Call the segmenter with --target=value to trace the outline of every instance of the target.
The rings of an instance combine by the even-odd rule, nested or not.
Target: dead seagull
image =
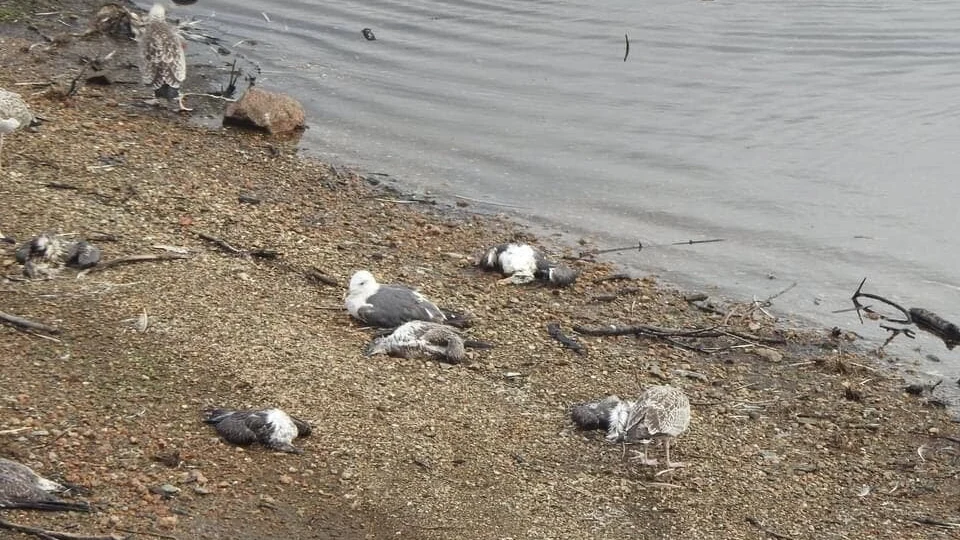
[[[350,315],[363,323],[380,328],[395,328],[407,322],[416,320],[448,324],[460,327],[467,326],[467,321],[464,316],[442,310],[418,292],[406,286],[394,284],[390,285],[379,284],[370,271],[362,270],[356,272],[351,278],[348,292],[345,298],[345,306]]]
[[[25,128],[31,125],[35,122],[34,116],[25,102],[19,94],[2,89],[0,89],[0,170],[2,170],[2,152],[4,141],[4,136],[11,133],[21,128]]]
[[[206,412],[205,423],[213,425],[216,430],[227,442],[238,445],[247,445],[257,442],[269,448],[279,451],[300,454],[302,450],[291,445],[294,438],[310,436],[311,428],[307,423],[275,407],[261,410],[245,410],[215,409]]]
[[[666,385],[648,387],[637,401],[622,400],[616,396],[610,396],[600,401],[573,406],[571,416],[574,422],[583,429],[605,429],[607,433],[606,439],[611,442],[635,443],[639,442],[644,444],[643,464],[653,466],[658,464],[657,460],[647,458],[646,445],[657,439],[663,439],[666,453],[666,467],[671,468],[684,467],[683,463],[670,461],[670,445],[672,440],[686,431],[690,421],[690,406],[688,398],[680,389]]]
[[[180,92],[181,85],[186,77],[186,62],[184,50],[185,42],[176,27],[166,22],[166,11],[162,3],[157,2],[152,6],[145,20],[139,39],[143,81],[154,89],[154,99],[148,102],[157,104],[157,98],[176,99],[180,111],[191,111],[183,105],[183,97]]]
[[[88,512],[92,509],[85,503],[66,502],[51,494],[68,491],[67,487],[38,475],[30,468],[17,462],[6,459],[0,457],[0,508],[9,509],[31,509],[51,511],[69,511]]]
[[[504,243],[488,249],[480,260],[479,265],[482,269],[500,272],[507,277],[499,281],[503,284],[522,284],[529,283],[537,279],[558,286],[566,286],[574,284],[579,274],[571,268],[553,263],[546,258],[543,254],[528,244],[522,243]]]
[[[407,358],[422,354],[438,357],[452,364],[458,364],[463,361],[465,352],[464,340],[455,329],[443,324],[417,320],[408,322],[398,327],[389,335],[375,338],[368,347],[366,351],[367,356],[379,355],[383,354],[391,356]]]
[[[16,261],[24,266],[23,273],[31,279],[39,277],[50,278],[62,267],[67,266],[82,269],[94,266],[100,262],[101,254],[100,249],[85,241],[66,241],[51,233],[42,233],[17,248],[15,253]]]

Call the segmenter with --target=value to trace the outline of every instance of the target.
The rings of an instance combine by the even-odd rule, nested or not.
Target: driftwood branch
[[[0,519],[0,528],[6,529],[26,534],[37,536],[44,539],[71,540],[124,540],[128,537],[116,534],[104,535],[85,535],[47,530],[39,528],[21,525]]]
[[[947,348],[951,350],[960,344],[960,327],[929,310],[921,308],[913,308],[907,309],[896,303],[879,295],[861,292],[867,278],[864,278],[851,298],[861,323],[863,323],[862,313],[866,313],[878,319],[901,325],[916,325],[919,329],[929,333],[941,339]],[[892,318],[878,313],[869,306],[865,306],[860,302],[860,298],[869,298],[886,304],[903,313],[904,319]],[[881,324],[880,327],[893,333],[880,348],[881,350],[898,335],[903,334],[911,338],[916,337],[912,330],[901,328],[896,328]]]
[[[731,336],[750,341],[772,344],[783,344],[787,342],[783,338],[759,336],[748,333],[725,329],[716,326],[703,329],[689,329],[691,330],[658,327],[649,325],[631,325],[619,326],[610,324],[601,327],[593,328],[577,325],[573,327],[574,331],[580,334],[591,336],[621,336],[628,335],[653,337],[657,338],[674,337],[688,337],[699,338]]]
[[[17,316],[1,312],[0,313],[0,321],[7,323],[20,328],[53,334],[59,334],[60,330],[54,327],[39,323]]]
[[[920,308],[911,308],[909,311],[911,318],[918,328],[934,335],[941,339],[949,350],[953,350],[960,342],[960,328],[955,324],[944,319],[938,315],[928,310]]]
[[[571,350],[578,354],[582,355],[586,353],[584,346],[576,340],[565,335],[562,331],[559,323],[549,323],[546,327],[550,337],[558,341],[563,347]]]
[[[151,262],[171,260],[180,260],[190,258],[186,255],[171,253],[167,254],[147,254],[133,255],[119,258],[104,262],[80,272],[77,277],[83,277],[89,274],[99,272],[122,265],[144,262]]]
[[[303,272],[304,276],[309,280],[327,285],[336,287],[340,285],[337,280],[327,275],[316,266],[312,266]]]
[[[866,276],[861,282],[851,299],[856,309],[861,322],[863,322],[861,311],[880,319],[899,324],[911,324],[911,315],[907,309],[892,301],[881,296],[869,293],[862,292],[862,289],[867,279]],[[892,307],[903,313],[904,319],[897,319],[888,317],[878,313],[869,306],[865,306],[859,302],[859,298],[867,298],[879,301]]]
[[[233,255],[266,259],[274,259],[278,258],[280,254],[276,250],[260,249],[244,249],[236,247],[225,241],[217,237],[200,232],[197,232],[198,236],[202,239],[213,243],[223,251]]]

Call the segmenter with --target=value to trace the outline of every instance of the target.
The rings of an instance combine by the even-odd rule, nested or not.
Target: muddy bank
[[[950,537],[951,531],[935,524],[956,522],[958,432],[942,410],[904,392],[902,379],[845,350],[847,342],[781,328],[757,309],[721,328],[766,340],[721,336],[702,339],[576,336],[573,325],[642,324],[681,329],[717,327],[724,317],[702,311],[652,279],[596,281],[617,271],[605,264],[579,263],[583,276],[572,288],[506,287],[472,268],[471,256],[483,247],[515,237],[538,241],[506,221],[404,201],[355,174],[296,157],[294,144],[233,131],[195,127],[183,115],[138,106],[139,85],[85,86],[70,98],[44,86],[15,86],[75,74],[84,55],[115,47],[119,67],[133,59],[134,44],[100,36],[49,41],[24,29],[17,37],[2,37],[0,87],[18,89],[48,122],[7,138],[0,189],[0,232],[21,239],[48,229],[96,239],[107,259],[183,247],[188,259],[124,265],[78,279],[72,270],[49,282],[6,279],[0,285],[1,310],[60,327],[54,340],[0,326],[0,453],[90,489],[80,496],[100,509],[89,516],[4,512],[4,519],[72,532],[160,534],[176,538],[687,538],[755,538],[767,531],[792,538]],[[349,275],[364,267],[384,281],[404,281],[445,304],[475,315],[471,336],[498,344],[493,350],[474,351],[463,365],[362,356],[370,333],[348,319],[341,302]],[[627,396],[664,379],[686,391],[693,404],[693,423],[675,449],[688,468],[659,475],[622,458],[622,449],[573,428],[566,415],[570,404],[612,393]],[[202,409],[213,406],[281,406],[315,425],[299,456],[224,445],[199,419]],[[201,238],[203,232],[240,247],[276,250],[278,259],[238,257]],[[552,321],[584,343],[586,355],[574,354],[549,337],[544,326]],[[46,36],[64,32],[55,19],[30,18]],[[1,254],[4,275],[20,276],[11,250]],[[66,3],[81,25],[91,3]],[[311,280],[311,269],[319,270],[340,285]],[[132,323],[145,311],[150,322],[143,333]]]

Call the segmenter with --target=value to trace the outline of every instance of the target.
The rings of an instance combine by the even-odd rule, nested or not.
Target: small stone
[[[287,485],[292,483],[293,482],[293,478],[291,476],[287,475],[281,475],[279,478],[280,483],[285,484]]]
[[[255,87],[247,90],[240,99],[228,105],[224,114],[223,124],[228,125],[238,125],[262,130],[272,134],[291,132],[305,127],[305,113],[302,105],[296,100],[284,94],[268,92]]]
[[[176,527],[178,523],[178,517],[174,515],[172,516],[165,516],[158,519],[157,523],[160,528],[168,529],[172,529]]]
[[[159,491],[163,494],[167,496],[173,496],[180,493],[181,489],[171,484],[164,484],[159,487]]]
[[[765,348],[758,348],[753,351],[754,354],[770,362],[775,363],[780,363],[783,359],[783,355],[779,351],[771,349]]]

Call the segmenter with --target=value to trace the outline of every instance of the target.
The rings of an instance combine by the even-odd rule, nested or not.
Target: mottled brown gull
[[[583,429],[603,429],[607,431],[606,439],[611,442],[640,443],[645,444],[642,462],[646,465],[654,466],[658,464],[657,460],[648,458],[646,445],[658,439],[663,439],[666,456],[666,466],[670,468],[683,467],[684,463],[671,461],[670,456],[671,441],[686,431],[689,425],[691,412],[689,400],[680,389],[668,385],[648,387],[636,401],[622,400],[616,396],[610,396],[600,401],[582,404],[572,407],[571,418]]]
[[[2,153],[5,135],[12,133],[18,129],[30,126],[34,121],[34,116],[25,102],[19,94],[2,89],[0,89],[0,170],[2,170]]]
[[[71,511],[90,512],[90,507],[87,503],[68,502],[60,499],[52,494],[67,491],[67,487],[38,475],[30,468],[17,462],[6,459],[0,457],[0,508],[8,508],[31,509],[53,511]]]
[[[65,240],[52,233],[43,233],[18,246],[15,254],[17,262],[24,266],[23,271],[28,278],[53,277],[59,269],[68,266],[82,269],[94,266],[101,261],[101,253],[99,249],[86,241],[75,241]]]
[[[571,285],[576,281],[578,274],[574,269],[551,262],[539,251],[526,243],[503,243],[488,249],[481,258],[478,265],[485,270],[497,271],[506,276],[499,283],[526,284],[538,279],[547,283],[559,286]]]
[[[458,364],[463,361],[465,353],[464,340],[455,329],[442,324],[418,320],[408,322],[398,327],[389,335],[375,338],[367,348],[366,354],[370,356],[382,354],[399,357],[409,357],[424,354],[442,359],[450,363]]]
[[[257,442],[267,447],[278,451],[301,454],[302,450],[292,445],[292,441],[298,437],[307,437],[311,432],[311,427],[304,421],[294,417],[277,408],[268,408],[260,410],[245,410],[215,409],[206,412],[204,422],[213,426],[221,437],[232,444],[247,445]]]
[[[157,98],[176,100],[181,111],[191,111],[183,105],[183,97],[180,90],[186,76],[186,60],[184,50],[185,42],[176,27],[167,22],[165,9],[162,3],[155,3],[151,8],[145,20],[139,38],[142,74],[144,82],[151,85],[154,90],[154,98],[151,102],[156,103]]]

